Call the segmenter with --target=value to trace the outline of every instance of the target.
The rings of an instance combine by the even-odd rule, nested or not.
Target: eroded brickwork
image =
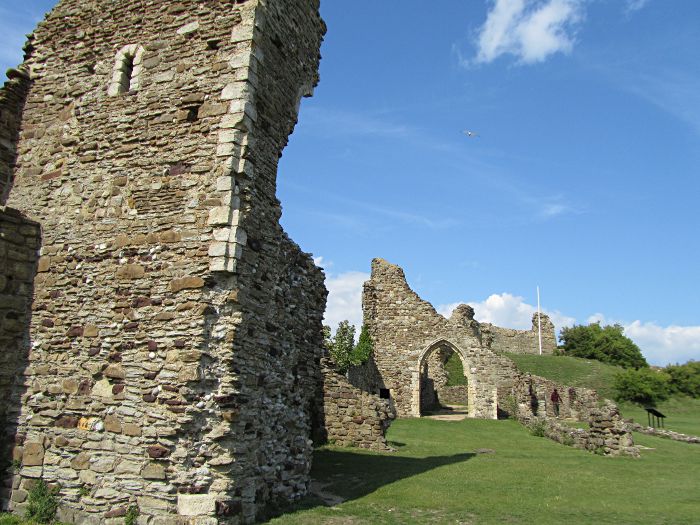
[[[10,204],[41,224],[43,236],[30,329],[31,342],[16,455],[23,465],[13,480],[12,509],[22,511],[28,486],[38,478],[61,483],[61,517],[67,521],[97,522],[122,515],[135,504],[146,522],[173,523],[176,516],[191,523],[250,522],[272,499],[295,499],[306,493],[311,459],[311,413],[320,380],[321,321],[326,297],[322,274],[279,227],[280,206],[275,196],[278,159],[295,124],[300,96],[309,95],[318,78],[319,47],[325,27],[318,14],[318,0],[182,0],[178,2],[62,0],[35,32],[26,66],[33,82],[25,104]]]
[[[17,150],[17,145],[24,103],[30,86],[29,75],[25,69],[11,69],[8,73],[9,79],[0,90],[0,206],[4,205],[7,199],[14,175]]]

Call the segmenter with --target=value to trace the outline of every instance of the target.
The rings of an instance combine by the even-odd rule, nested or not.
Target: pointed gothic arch
[[[416,367],[412,374],[413,380],[413,387],[412,412],[415,417],[421,417],[421,389],[423,388],[421,380],[422,371],[429,357],[435,352],[442,348],[447,348],[459,356],[463,366],[463,370],[468,382],[467,386],[468,398],[468,413],[469,417],[477,417],[476,395],[476,387],[478,380],[477,375],[477,371],[467,354],[460,346],[445,338],[439,338],[426,346],[420,353]]]

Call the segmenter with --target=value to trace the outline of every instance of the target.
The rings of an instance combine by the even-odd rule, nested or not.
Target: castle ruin
[[[502,354],[506,352],[523,353],[535,353],[539,352],[537,314],[533,318],[533,329],[528,331],[506,329],[475,321],[473,309],[467,305],[457,306],[449,320],[438,314],[431,304],[423,300],[408,286],[402,269],[381,259],[373,259],[371,277],[364,285],[363,298],[363,315],[374,344],[375,350],[372,363],[351,372],[351,379],[369,391],[391,398],[400,417],[419,417],[436,399],[435,391],[445,383],[444,364],[450,354],[455,353],[460,357],[468,384],[466,400],[470,417],[496,419],[498,415],[498,396],[510,391],[520,374],[513,362]],[[554,327],[548,317],[542,313],[543,353],[552,354],[556,346]]]
[[[5,478],[1,496],[5,507],[21,512],[30,487],[39,479],[60,484],[61,520],[94,523],[122,516],[134,504],[148,523],[249,523],[272,501],[296,499],[306,494],[321,376],[322,320],[326,296],[322,273],[278,225],[281,211],[276,195],[277,162],[295,124],[301,96],[309,96],[318,80],[319,47],[325,30],[317,0],[180,0],[176,2],[93,0],[61,0],[27,42],[25,61],[0,93],[0,214],[1,372],[3,444],[8,444],[18,472]]]

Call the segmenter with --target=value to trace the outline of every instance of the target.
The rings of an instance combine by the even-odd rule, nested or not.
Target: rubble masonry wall
[[[15,455],[23,464],[12,480],[11,509],[22,512],[30,485],[40,478],[60,484],[61,520],[90,523],[116,519],[135,505],[146,523],[251,522],[272,500],[301,498],[309,484],[312,408],[320,380],[321,321],[326,297],[322,274],[279,227],[280,207],[275,195],[277,162],[295,123],[300,96],[309,95],[318,78],[319,47],[325,27],[318,14],[318,0],[182,0],[178,2],[63,0],[35,30],[26,64],[32,80],[25,106],[9,203],[42,226],[43,238],[34,289],[28,357]]]

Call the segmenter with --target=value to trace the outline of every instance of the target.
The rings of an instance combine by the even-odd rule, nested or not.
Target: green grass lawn
[[[560,445],[547,439],[532,437],[524,427],[513,421],[468,420],[449,422],[422,419],[407,419],[394,422],[387,436],[397,449],[396,453],[379,454],[356,449],[322,448],[315,453],[313,477],[329,493],[342,497],[346,501],[332,507],[311,496],[296,509],[268,522],[274,524],[422,524],[426,523],[475,524],[697,524],[700,520],[700,447],[647,436],[634,436],[637,443],[653,449],[644,451],[640,459],[603,457]],[[492,449],[493,453],[475,454],[481,448]]]
[[[684,397],[676,397],[660,403],[655,408],[666,416],[664,423],[666,429],[690,435],[700,436],[700,399],[696,399]],[[619,403],[620,409],[623,416],[627,418],[632,418],[637,422],[644,425],[648,425],[648,417],[646,412],[643,407],[630,403]],[[700,524],[700,517],[698,521]]]
[[[520,370],[544,377],[561,383],[567,386],[594,388],[602,397],[613,399],[613,378],[616,373],[624,370],[620,367],[605,364],[598,361],[564,356],[540,355],[506,354],[510,359],[514,361]]]

